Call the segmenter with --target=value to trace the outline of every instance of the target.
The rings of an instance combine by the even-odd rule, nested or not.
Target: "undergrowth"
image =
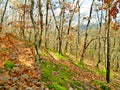
[[[103,90],[111,90],[111,89],[108,85],[108,84],[99,80],[95,80],[97,81],[93,81],[93,84],[97,84],[96,85],[100,87],[98,88],[101,88]]]
[[[70,71],[68,67],[61,64],[56,64],[49,61],[44,61],[43,63],[42,61],[41,67],[43,71],[42,75],[41,76],[41,81],[45,82],[47,87],[50,89],[57,90],[67,90],[71,87],[78,90],[82,90],[79,88],[84,86],[84,84],[82,84],[82,83],[78,81],[75,81],[71,78],[74,77],[74,73]]]

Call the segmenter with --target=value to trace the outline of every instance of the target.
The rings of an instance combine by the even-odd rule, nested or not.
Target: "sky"
[[[90,7],[92,2],[92,0],[80,0],[80,6],[81,5],[80,12],[82,17],[86,17],[89,16]],[[78,18],[78,13],[75,13],[72,21],[72,26],[75,27],[76,26],[78,22],[77,23],[78,19],[77,16]],[[59,17],[60,12],[60,8],[57,8],[55,11],[56,17],[58,15]],[[68,2],[72,2],[74,0],[67,0]],[[88,23],[86,22],[82,23],[84,24]],[[76,3],[77,0],[74,2]],[[82,3],[82,6],[81,4]]]
[[[80,2],[81,7],[80,9],[81,17],[85,17],[89,16],[90,7],[91,7],[92,0],[80,0],[81,3]],[[76,13],[73,18],[72,24],[74,28],[78,23],[77,20],[79,19],[75,17],[78,17],[78,14]],[[86,24],[88,22],[85,21],[81,24]],[[72,0],[67,0],[70,1],[74,1]],[[94,20],[91,21],[94,23]],[[82,3],[82,6],[81,4]]]
[[[81,0],[81,2],[83,2],[82,6],[81,6],[81,13],[87,13],[88,12],[89,13],[90,6],[91,6],[92,0]],[[84,2],[83,1],[84,1]]]

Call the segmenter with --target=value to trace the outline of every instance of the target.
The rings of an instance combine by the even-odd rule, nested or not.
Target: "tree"
[[[39,39],[38,35],[39,37],[38,32],[36,29],[36,23],[33,17],[33,13],[34,5],[34,0],[31,0],[31,8],[30,13],[31,21],[33,25],[35,33],[35,43],[34,44],[37,55],[36,56],[36,60],[39,61],[40,59],[39,46]]]
[[[64,19],[65,9],[65,0],[63,0],[62,3],[61,8],[60,6],[61,12],[60,10],[60,14],[59,18],[60,16],[59,24],[58,26],[57,21],[54,11],[53,7],[54,9],[54,6],[51,6],[51,9],[55,23],[56,28],[58,31],[58,37],[57,35],[58,43],[58,50],[59,54],[62,54],[62,35],[64,27],[63,28],[64,23]]]
[[[43,19],[42,6],[42,0],[38,0],[39,13],[40,19],[40,34],[39,47],[41,47],[42,40],[43,32]]]
[[[120,4],[120,0],[116,0],[115,2],[112,0],[105,0],[101,2],[105,2],[103,3],[105,4],[107,8],[106,8],[108,12],[107,18],[108,16],[107,25],[106,23],[107,27],[107,35],[106,33],[107,41],[107,57],[106,60],[107,58],[106,65],[106,80],[109,84],[110,80],[110,29],[111,21],[112,19],[110,18],[115,18],[118,13],[119,6],[118,8],[117,5]],[[100,1],[102,0],[98,0]]]
[[[101,12],[100,12],[100,17],[99,17],[99,13],[98,12],[99,12],[99,10],[96,10],[97,13],[98,22],[99,22],[99,32],[98,33],[99,33],[99,41],[98,42],[100,43],[98,44],[99,46],[98,46],[99,50],[98,50],[98,62],[97,62],[97,65],[96,64],[97,68],[98,68],[101,61],[101,30],[102,30],[102,23],[103,22],[102,19],[103,19],[103,9],[100,8],[97,8],[101,10]],[[102,6],[101,7],[103,7],[103,2],[102,2]],[[103,0],[102,0],[103,1]]]
[[[48,44],[47,46],[48,43],[48,39],[47,41],[48,35],[48,12],[49,8],[50,0],[46,0],[46,15],[45,28],[45,48],[48,48]]]
[[[4,19],[4,17],[6,10],[8,4],[8,0],[7,0],[5,4],[4,10],[1,18],[1,24],[0,22],[1,26],[0,24],[1,27]],[[1,33],[2,29],[1,31],[2,27],[0,30]]]
[[[84,40],[84,44],[81,57],[80,62],[83,63],[85,54],[88,44],[87,43],[88,33],[88,29],[90,22],[92,14],[93,7],[94,1],[95,0],[93,0],[91,6],[88,20],[86,27],[85,36]]]

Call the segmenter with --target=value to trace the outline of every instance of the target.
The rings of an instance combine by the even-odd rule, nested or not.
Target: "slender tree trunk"
[[[48,39],[47,41],[48,35],[48,13],[50,0],[47,0],[46,3],[46,23],[45,21],[46,24],[45,29],[46,27],[45,32],[45,48],[49,48],[48,47],[47,43],[48,45]]]
[[[99,42],[98,46],[99,44],[98,49],[98,61],[96,67],[98,68],[101,61],[101,38],[100,40],[101,36],[102,24],[103,11],[102,9],[101,11],[101,15],[99,19],[99,17],[98,10],[97,12],[97,16],[99,23]],[[103,7],[103,2],[102,5]]]
[[[85,33],[84,44],[81,57],[80,62],[83,63],[85,54],[87,47],[87,43],[88,33],[88,29],[90,22],[92,14],[93,7],[94,1],[95,0],[93,0],[91,5],[89,17],[87,24]]]
[[[58,30],[59,32],[59,26],[58,28],[57,22],[54,11],[51,5],[51,9],[55,23],[55,28],[56,26],[55,30],[55,34],[57,34],[56,30],[57,31]],[[59,46],[58,42],[57,42],[55,47],[56,51],[60,48],[57,46]],[[56,39],[57,41],[58,39],[58,35]],[[59,33],[58,34],[59,36]]]
[[[31,0],[31,6],[30,15],[32,23],[34,28],[35,34],[35,43],[34,44],[37,55],[36,56],[36,61],[39,61],[40,59],[39,46],[39,40],[38,35],[39,37],[38,32],[36,28],[36,24],[34,19],[33,16],[34,3],[34,0]]]
[[[105,62],[104,60],[105,64],[106,62],[106,47],[107,49],[106,45],[107,39],[105,39],[107,38],[103,39],[104,44],[104,48],[103,49],[104,51],[103,52]],[[106,9],[105,18],[105,24],[106,26],[107,20],[107,15],[108,11]],[[105,27],[104,34],[106,37],[107,30],[106,29],[108,28]]]
[[[24,10],[23,19],[23,24],[22,35],[25,40],[25,26],[26,22],[25,24],[26,11],[26,6],[27,0],[23,1],[25,2],[24,6]]]
[[[70,32],[71,25],[73,17],[75,12],[75,7],[70,17],[68,24],[67,37],[69,36]],[[68,47],[68,43],[69,43],[67,39],[65,47],[65,51],[67,51]],[[77,7],[78,1],[78,0],[77,0],[76,5]],[[74,2],[74,0],[73,0],[73,4]]]
[[[62,55],[62,35],[64,22],[64,18],[65,8],[65,0],[63,0],[63,6],[61,8],[60,20],[58,33],[59,45],[59,51],[58,49],[60,55],[61,53]]]
[[[111,18],[110,14],[108,14],[108,24],[107,28],[108,26],[107,35],[107,56],[106,69],[106,80],[108,84],[110,81],[110,25],[111,19],[109,18]],[[110,6],[109,8],[109,12],[110,12]]]
[[[57,36],[58,42],[58,50],[59,54],[62,54],[62,34],[63,30],[64,18],[65,7],[64,6],[66,5],[63,5],[61,9],[60,18],[60,22],[58,27],[57,22],[54,11],[53,10],[52,6],[51,5],[51,9],[53,16],[55,22],[56,28],[58,31],[58,38]],[[65,3],[65,0],[63,0],[63,3]]]
[[[79,1],[78,3],[79,10],[78,13],[78,32],[77,30],[78,36],[77,34],[78,38],[77,36],[78,39],[77,42],[78,40],[78,46],[80,43],[80,10]]]
[[[76,42],[76,61],[78,57],[78,53],[79,47],[78,47],[80,44],[80,8],[79,1],[77,4],[79,9],[78,14],[78,25],[77,29]]]
[[[43,18],[42,9],[42,5],[41,0],[38,1],[39,6],[39,10],[40,20],[40,32],[41,30],[40,34],[39,47],[41,47],[42,41],[43,29]]]
[[[8,0],[7,0],[5,4],[4,10],[1,18],[1,24],[0,22],[1,26],[2,26],[4,18],[4,17],[6,10],[8,4]],[[1,28],[0,33],[2,30]]]

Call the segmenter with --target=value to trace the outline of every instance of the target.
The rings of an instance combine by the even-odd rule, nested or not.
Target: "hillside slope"
[[[57,82],[58,85],[62,86],[68,88],[66,89],[64,90],[68,90],[71,86],[72,88],[72,90],[115,90],[117,89],[113,86],[112,82],[111,84],[107,84],[105,80],[104,76],[98,74],[91,70],[90,70],[86,67],[79,64],[80,65],[77,65],[74,63],[68,60],[66,60],[60,59],[55,56],[55,53],[47,52],[46,56],[44,55],[42,59],[43,61],[42,66],[44,67],[42,67],[43,69],[43,73],[46,68],[49,69],[50,72],[46,72],[43,74],[48,73],[49,73],[48,76],[46,75],[47,80],[45,80],[43,79],[44,82],[48,83],[47,86],[48,86]],[[51,78],[52,78],[60,77],[63,72],[65,73],[63,74],[66,74],[69,78],[62,77],[66,79],[65,81],[64,79],[63,82],[67,82],[66,80],[69,80],[67,81],[70,82],[65,85],[61,85],[61,84],[58,79],[54,81],[53,79],[51,81]],[[51,67],[57,67],[57,70],[53,68]],[[66,67],[69,70],[67,71],[66,72]],[[72,75],[68,75],[71,73],[72,73]],[[61,68],[63,69],[61,72]],[[52,73],[56,73],[55,75]],[[45,66],[43,66],[44,65],[45,63]],[[49,56],[49,60],[48,58]],[[60,68],[59,66],[60,64]],[[51,75],[52,77],[50,77]],[[74,81],[74,85],[73,83]],[[59,90],[58,88],[57,90]],[[70,80],[72,81],[69,81]]]
[[[40,81],[41,72],[41,68],[40,70],[39,65],[36,64],[35,59],[35,51],[33,45],[29,46],[29,44],[23,40],[13,34],[9,33],[10,34],[0,34],[0,90],[38,90],[44,88],[48,89],[47,88],[46,86],[45,88],[42,82],[38,82]]]
[[[120,90],[119,79],[120,81],[119,75],[117,72],[114,77],[113,79],[112,77],[112,82],[109,84],[106,83],[104,76],[99,74],[100,73],[96,73],[95,68],[88,66],[73,62],[69,57],[60,55],[53,51],[48,50],[44,50],[41,54],[42,58],[41,56],[42,61],[39,63],[35,61],[35,50],[33,45],[25,41],[13,34],[9,33],[10,34],[0,34],[0,90]]]

